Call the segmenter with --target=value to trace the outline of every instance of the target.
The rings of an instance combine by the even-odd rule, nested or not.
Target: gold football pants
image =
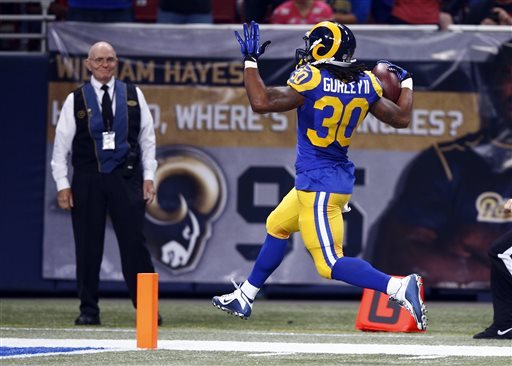
[[[350,194],[342,194],[323,192],[299,191],[293,188],[267,218],[266,227],[269,234],[277,238],[286,239],[294,232],[300,231],[305,246],[312,256],[318,273],[323,277],[331,279],[331,270],[337,259],[343,256],[343,246],[344,225],[342,213],[343,208],[348,202],[351,196]]]

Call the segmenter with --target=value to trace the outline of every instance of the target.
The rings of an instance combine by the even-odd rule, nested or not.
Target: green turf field
[[[512,366],[512,341],[491,341],[473,340],[472,335],[486,327],[492,319],[492,305],[488,303],[435,302],[427,303],[429,311],[429,328],[426,333],[372,333],[357,331],[354,326],[359,303],[354,301],[279,301],[257,300],[250,320],[242,320],[214,308],[209,300],[166,300],[159,301],[159,310],[164,319],[164,324],[159,330],[159,350],[126,350],[94,353],[8,358],[0,359],[0,365],[250,365],[494,365]],[[100,301],[102,326],[96,327],[75,327],[72,322],[77,315],[78,300],[74,299],[0,299],[1,340],[23,338],[44,343],[54,340],[67,341],[71,344],[87,340],[98,340],[98,346],[116,341],[135,345],[135,313],[128,299],[108,299]],[[446,347],[457,352],[457,356],[429,355],[398,354],[401,349],[424,349],[425,346]],[[500,351],[501,356],[466,356],[475,350],[479,353]],[[375,354],[381,347],[392,347],[392,354]],[[178,343],[187,345],[182,351],[175,348]],[[220,343],[228,348],[223,351],[216,348]],[[309,352],[309,346],[325,350]],[[246,348],[234,350],[240,345]]]

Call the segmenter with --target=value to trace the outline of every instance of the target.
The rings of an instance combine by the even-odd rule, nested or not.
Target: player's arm
[[[395,128],[405,128],[409,126],[412,118],[413,94],[413,88],[412,75],[404,69],[387,61],[382,60],[377,63],[386,63],[388,66],[388,70],[396,73],[401,83],[401,94],[396,104],[386,98],[382,97],[370,106],[370,112],[381,121]]]
[[[382,97],[371,106],[370,112],[381,121],[395,128],[405,128],[409,126],[412,116],[413,94],[412,90],[407,88],[402,88],[400,96],[396,104],[386,98]]]
[[[235,30],[235,36],[240,45],[240,49],[244,60],[244,83],[252,110],[258,113],[279,112],[287,111],[296,108],[304,103],[304,97],[290,87],[266,87],[260,76],[257,63],[258,59],[264,52],[270,41],[265,42],[260,47],[259,40],[260,36],[258,23],[252,21],[250,27],[246,24],[243,24],[244,33],[243,37]]]
[[[289,86],[279,87],[266,87],[260,76],[257,68],[249,67],[251,68],[245,68],[244,75],[244,83],[252,110],[257,113],[281,112],[295,109],[303,104],[305,98],[299,93],[290,87]]]

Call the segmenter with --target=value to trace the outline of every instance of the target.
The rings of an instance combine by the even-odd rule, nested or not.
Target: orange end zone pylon
[[[426,330],[419,331],[412,316],[396,302],[389,301],[389,296],[383,293],[369,289],[364,289],[355,325],[357,329],[365,331],[409,332],[425,332]],[[420,295],[424,301],[424,293],[423,286],[420,287]],[[399,278],[403,276],[393,276]]]
[[[136,321],[136,327],[137,347],[147,349],[157,349],[158,329],[158,273],[139,273],[137,276],[137,298]]]

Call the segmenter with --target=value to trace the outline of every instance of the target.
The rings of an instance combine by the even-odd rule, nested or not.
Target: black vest
[[[136,88],[133,84],[128,84],[116,79],[114,90],[114,96],[116,103],[116,111],[111,130],[115,132],[115,150],[102,150],[103,133],[105,129],[100,109],[94,89],[90,83],[85,84],[73,92],[74,96],[74,113],[76,124],[76,132],[72,146],[72,155],[71,159],[74,170],[79,171],[88,171],[95,170],[102,173],[109,173],[124,163],[128,154],[137,156],[137,161],[140,161],[140,148],[138,142],[141,120],[140,106],[138,100]]]

